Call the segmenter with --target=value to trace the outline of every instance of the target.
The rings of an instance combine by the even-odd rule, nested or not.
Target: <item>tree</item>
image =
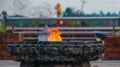
[[[63,14],[64,17],[72,17],[76,15],[76,13],[73,8],[70,7],[66,8],[66,9]]]
[[[119,16],[117,13],[113,12],[112,15],[113,16]]]
[[[111,16],[111,13],[109,12],[107,12],[106,16]]]
[[[104,12],[102,11],[100,11],[100,16],[104,16]]]

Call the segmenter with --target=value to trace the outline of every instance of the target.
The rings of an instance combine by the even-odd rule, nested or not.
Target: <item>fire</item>
[[[61,35],[60,37],[61,33],[58,29],[49,29],[47,25],[45,25],[42,32],[40,33],[38,37],[38,41],[43,41],[56,42],[62,42],[62,38]]]
[[[62,42],[62,38],[61,35],[60,37],[61,33],[59,30],[55,29],[51,30],[49,30],[49,32],[48,41],[53,42]]]

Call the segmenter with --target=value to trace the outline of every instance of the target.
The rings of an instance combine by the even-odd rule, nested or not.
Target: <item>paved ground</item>
[[[95,67],[96,64],[98,67],[120,67],[120,60],[118,61],[92,61],[91,63],[91,67]]]
[[[21,67],[19,65],[21,64],[18,62],[13,61],[9,60],[5,60],[1,61],[0,59],[0,67]]]
[[[120,67],[120,61],[91,61],[93,62],[89,62],[91,63],[91,67],[95,67],[93,66],[98,65],[98,67]],[[20,65],[20,63],[18,62],[13,61],[9,60],[10,61],[7,60],[5,61],[0,61],[0,67],[19,67]]]

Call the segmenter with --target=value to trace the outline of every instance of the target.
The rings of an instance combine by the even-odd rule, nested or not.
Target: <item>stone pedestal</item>
[[[103,46],[100,42],[92,41],[94,42],[85,41],[82,41],[78,42],[16,42],[9,44],[8,48],[8,52],[12,55],[13,59],[13,60],[21,62],[21,67],[90,67],[89,61],[98,60],[101,56],[101,55],[104,51],[104,44]]]

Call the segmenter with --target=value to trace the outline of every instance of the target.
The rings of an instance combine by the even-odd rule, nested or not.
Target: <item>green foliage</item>
[[[63,17],[118,17],[120,15],[114,12],[112,13],[110,12],[105,13],[103,11],[101,11],[98,13],[85,14],[84,12],[80,12],[80,10],[77,10],[75,11],[76,10],[70,7],[66,8],[66,10],[64,11],[64,13],[63,13]],[[100,27],[102,26],[103,27],[103,26],[106,26],[106,22],[103,22],[103,21],[97,21],[97,22],[82,22],[82,21],[81,22],[75,22],[75,26],[77,26],[77,27],[90,27],[91,25],[93,27],[99,26]],[[68,23],[68,26],[73,26],[72,23]],[[111,26],[113,25],[112,22],[109,23]],[[118,25],[118,24],[115,24]],[[117,22],[117,23],[119,23]]]
[[[47,23],[44,21],[39,21],[41,22],[36,22],[32,23],[32,27],[42,27]]]
[[[4,33],[7,32],[7,28],[3,23],[0,27],[0,33]]]

